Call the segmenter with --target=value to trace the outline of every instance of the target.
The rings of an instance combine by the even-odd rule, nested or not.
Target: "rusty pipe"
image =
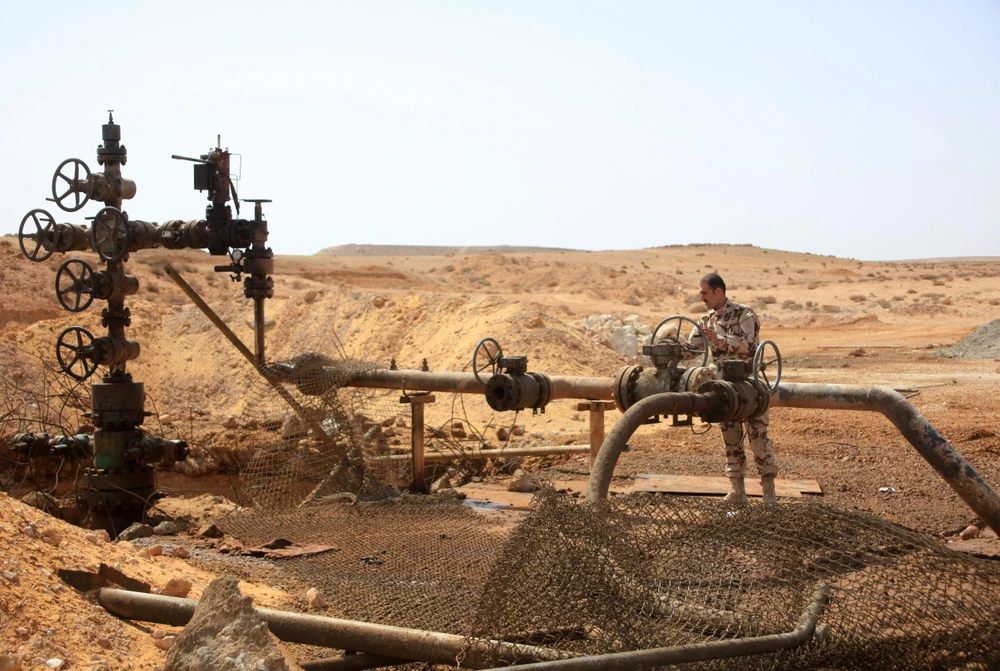
[[[271,632],[283,641],[354,651],[434,664],[460,665],[464,668],[481,669],[490,665],[489,661],[497,655],[522,663],[563,659],[578,655],[548,648],[406,628],[259,608],[254,608],[256,615],[267,624]],[[109,612],[118,617],[183,627],[191,618],[198,604],[195,600],[105,588],[98,592],[98,602]]]
[[[917,451],[938,473],[947,483],[991,529],[1000,534],[1000,497],[950,443],[901,394],[887,387],[863,387],[859,386],[811,383],[782,383],[771,395],[770,406],[820,409],[869,411],[878,412],[887,418]]]
[[[733,657],[766,654],[780,650],[799,647],[811,639],[816,629],[819,618],[829,598],[829,588],[821,583],[816,588],[795,629],[784,633],[729,640],[716,641],[679,646],[589,656],[524,665],[517,668],[535,671],[632,671]],[[496,667],[495,671],[503,667]]]
[[[488,449],[467,450],[427,450],[424,454],[424,462],[429,463],[441,463],[462,460],[470,461],[500,458],[535,457],[580,454],[590,454],[590,445],[565,445],[563,446],[528,447],[515,447]],[[374,457],[374,461],[404,461],[412,459],[410,454],[394,454]]]
[[[347,382],[345,386],[369,388],[450,393],[485,394],[486,385],[476,380],[472,373],[454,372],[431,372],[412,370],[378,370],[364,372],[354,376]],[[613,377],[548,376],[551,383],[551,399],[613,400],[612,388]]]
[[[371,669],[405,665],[413,662],[383,656],[361,653],[363,654],[346,654],[342,656],[298,663],[304,671],[363,671]]]
[[[708,412],[717,403],[717,399],[711,395],[691,393],[662,393],[642,399],[625,411],[608,433],[593,463],[587,491],[587,500],[592,501],[606,499],[608,494],[615,466],[629,439],[640,426],[649,418],[660,414],[691,414]]]

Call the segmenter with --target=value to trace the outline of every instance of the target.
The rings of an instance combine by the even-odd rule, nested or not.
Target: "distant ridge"
[[[552,248],[546,247],[501,245],[495,246],[432,246],[410,245],[379,245],[349,244],[325,248],[315,253],[316,256],[424,256],[466,255],[488,253],[527,253],[566,252],[581,251],[565,248]]]

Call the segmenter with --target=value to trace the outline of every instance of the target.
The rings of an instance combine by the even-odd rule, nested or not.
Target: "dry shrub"
[[[953,303],[952,299],[949,297],[947,297],[940,301],[942,305],[952,305]]]
[[[897,295],[892,297],[892,300],[897,301],[901,301],[905,300],[905,296],[899,295]]]
[[[813,281],[815,282],[810,282],[807,286],[807,290],[812,290],[816,289],[820,286],[819,282]]]
[[[940,280],[936,280],[938,281],[934,281],[933,284],[935,286],[945,286],[945,282]]]
[[[991,299],[988,301],[989,305],[994,305],[992,306],[1000,305],[1000,299],[993,298],[995,299]]]
[[[782,302],[781,307],[786,310],[803,310],[803,305],[793,300],[786,300]]]
[[[294,290],[299,290],[304,289],[307,285],[303,281],[298,279],[295,279],[290,282],[290,287]]]
[[[907,294],[916,294],[917,292],[916,290],[911,288],[907,290]]]
[[[884,299],[884,298],[876,301],[877,304],[883,308],[888,309],[891,307],[891,301],[888,299]]]
[[[838,305],[823,305],[821,309],[827,313],[836,313],[841,312],[842,308]]]
[[[456,266],[448,264],[450,265],[446,265],[443,269],[444,272],[450,273],[455,271],[455,267]]]
[[[159,293],[160,289],[159,286],[151,282],[145,284],[145,286],[147,293]]]
[[[861,294],[854,294],[849,297],[850,300],[856,302],[860,303],[865,301],[867,297]]]
[[[940,275],[923,273],[918,275],[921,280],[938,280],[940,277]]]

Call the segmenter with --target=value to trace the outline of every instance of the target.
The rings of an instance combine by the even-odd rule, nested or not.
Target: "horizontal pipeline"
[[[531,457],[551,456],[573,454],[590,454],[590,445],[567,445],[560,446],[517,448],[495,449],[487,449],[471,451],[426,451],[424,455],[424,461],[428,463],[442,463],[461,460],[471,461],[500,458]],[[412,461],[412,454],[406,453],[375,457],[370,458],[374,461]]]
[[[345,386],[368,388],[391,389],[408,392],[419,391],[451,393],[485,394],[485,384],[478,381],[472,373],[410,370],[375,370],[354,375]],[[613,377],[547,376],[551,384],[551,399],[613,400]]]
[[[570,658],[578,655],[548,648],[413,629],[259,608],[254,608],[256,614],[276,637],[287,642],[355,651],[406,660],[413,660],[431,664],[456,665],[460,659],[463,668],[483,669],[498,655],[523,663]],[[183,627],[191,619],[198,604],[196,600],[141,593],[103,587],[98,594],[98,602],[110,613],[122,618]]]

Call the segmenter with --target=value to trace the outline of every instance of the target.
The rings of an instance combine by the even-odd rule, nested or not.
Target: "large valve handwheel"
[[[71,377],[79,381],[84,381],[95,372],[97,365],[94,354],[93,335],[82,327],[74,326],[68,328],[61,332],[57,340],[56,351],[57,360],[62,371]]]
[[[89,167],[81,159],[71,158],[62,162],[57,168],[53,176],[51,186],[53,201],[63,210],[69,212],[78,211],[90,201],[89,186],[89,181],[91,174]],[[80,181],[84,182],[84,186],[81,190]]]
[[[650,336],[650,345],[655,345],[657,342],[657,335],[661,328],[673,321],[677,321],[676,333],[681,336],[681,326],[683,322],[687,322],[693,325],[697,330],[701,338],[702,345],[700,348],[687,345],[683,346],[685,351],[690,357],[701,355],[702,360],[699,366],[706,366],[708,362],[710,351],[710,346],[702,326],[700,323],[688,317],[680,315],[672,315],[662,320],[653,330]]]
[[[25,257],[32,261],[39,262],[44,261],[50,257],[55,250],[58,233],[58,229],[51,214],[42,209],[35,209],[28,212],[22,220],[18,232],[18,240],[20,248]],[[25,240],[31,241],[26,247]]]
[[[121,260],[127,252],[131,241],[127,217],[124,213],[116,208],[108,206],[100,210],[94,219],[91,229],[91,241],[93,250],[98,253],[102,260],[110,263]]]
[[[754,382],[763,383],[769,393],[773,393],[780,383],[782,372],[782,359],[779,349],[774,341],[766,340],[759,345],[755,352],[752,365]],[[772,353],[766,351],[769,345]]]
[[[478,382],[485,384],[487,380],[481,377],[481,373],[488,371],[490,376],[495,375],[499,373],[499,362],[503,355],[500,344],[493,338],[489,337],[480,340],[475,347],[472,362],[473,373]]]
[[[61,305],[70,312],[81,312],[90,306],[94,298],[94,271],[85,261],[78,259],[70,259],[62,264],[57,272],[55,281],[57,297]]]

